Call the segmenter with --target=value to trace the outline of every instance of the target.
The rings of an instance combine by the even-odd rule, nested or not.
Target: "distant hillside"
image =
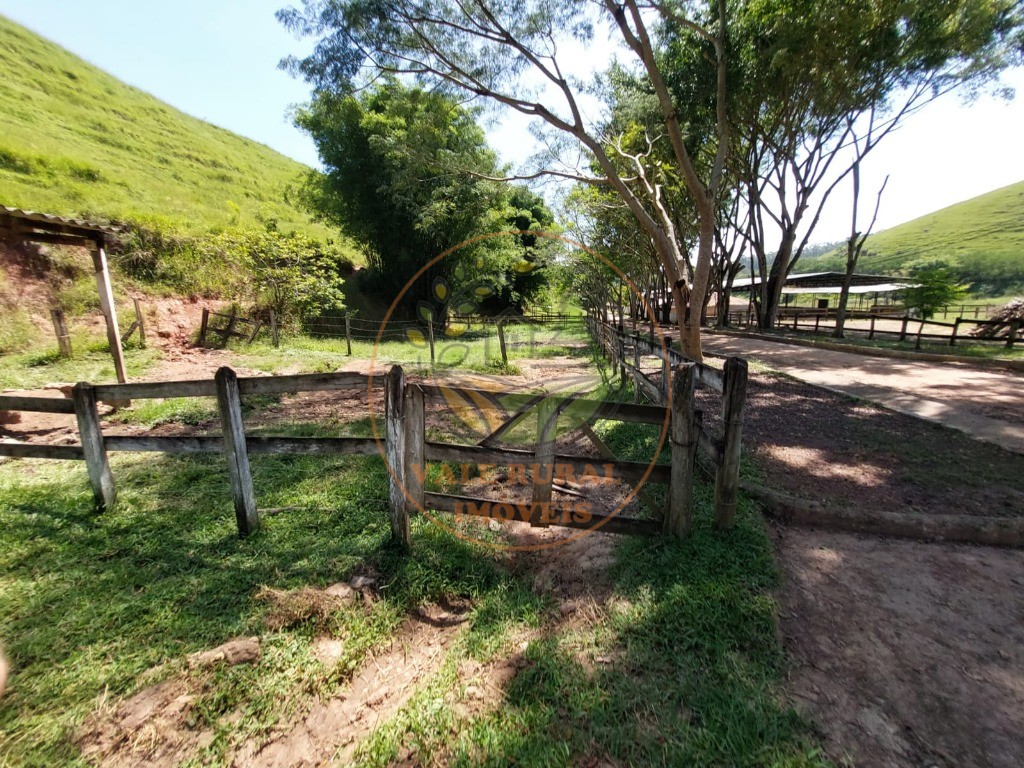
[[[219,226],[254,223],[259,219],[276,219],[283,230],[297,229],[321,237],[329,234],[327,230],[309,223],[306,215],[285,202],[285,189],[299,178],[306,167],[264,146],[189,116],[99,70],[52,43],[0,15],[0,204],[60,214],[92,215],[105,218],[143,220],[196,232]]]
[[[858,271],[896,274],[924,262],[943,261],[953,266],[961,280],[971,283],[973,292],[997,295],[1024,290],[1024,181],[965,201],[870,236],[865,245],[865,253],[858,265]],[[838,250],[829,254],[800,261],[799,271],[819,271],[843,268],[845,256]]]

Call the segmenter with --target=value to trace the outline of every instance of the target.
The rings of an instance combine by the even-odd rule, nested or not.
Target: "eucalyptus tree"
[[[304,58],[291,60],[287,65],[310,82],[316,94],[350,94],[383,74],[413,77],[434,88],[482,99],[531,117],[587,153],[598,173],[553,164],[534,174],[565,178],[608,188],[621,198],[650,240],[677,299],[682,348],[688,355],[701,360],[700,319],[712,263],[717,202],[721,193],[729,144],[726,104],[727,24],[726,0],[602,0],[596,3],[567,0],[305,0],[301,9],[282,10],[278,15],[291,30],[316,40],[314,51]],[[657,103],[660,133],[670,146],[673,163],[693,203],[698,224],[697,254],[692,271],[688,269],[684,244],[665,205],[661,183],[650,175],[643,153],[617,152],[614,140],[603,134],[601,123],[588,119],[584,101],[589,84],[570,73],[573,44],[590,45],[599,29],[613,32],[626,59],[626,65],[647,83]],[[671,29],[702,55],[715,83],[714,131],[707,148],[713,160],[702,167],[688,144],[684,113],[687,105],[678,103],[665,81],[660,53],[665,29]]]

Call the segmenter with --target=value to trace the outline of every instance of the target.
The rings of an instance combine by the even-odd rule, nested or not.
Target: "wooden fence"
[[[629,333],[597,318],[590,318],[588,322],[591,333],[606,356],[619,368],[622,379],[632,379],[635,399],[642,394],[654,403],[670,403],[673,409],[673,442],[694,443],[713,467],[715,482],[714,504],[716,523],[721,527],[731,526],[735,513],[738,495],[743,422],[746,403],[748,368],[746,361],[737,357],[727,357],[722,370],[690,360],[679,352],[661,344],[653,329],[647,334]],[[693,392],[696,387],[704,387],[722,396],[720,428],[714,431],[703,425],[703,413],[693,408]],[[654,357],[660,362],[661,374],[656,380],[641,369],[641,358]],[[677,421],[674,416],[676,406],[684,409],[683,416]]]
[[[377,452],[376,440],[363,438],[315,438],[263,437],[245,434],[240,397],[252,394],[277,394],[310,391],[334,391],[369,386],[369,378],[361,374],[345,373],[239,378],[229,367],[219,369],[214,379],[104,385],[80,383],[73,388],[71,398],[0,396],[0,410],[72,414],[76,417],[80,440],[78,445],[61,446],[18,442],[0,442],[0,456],[51,459],[84,460],[97,507],[101,510],[111,507],[116,501],[116,490],[108,459],[110,452],[158,452],[171,454],[222,453],[226,456],[239,533],[244,537],[258,528],[258,514],[248,457],[249,453],[322,455],[333,454],[371,455]],[[216,397],[222,425],[222,436],[116,436],[103,434],[97,406],[99,402],[122,403],[132,400],[177,397]]]
[[[742,408],[732,413],[722,448],[701,431],[700,412],[694,409],[693,392],[698,382],[712,376],[693,363],[683,363],[673,374],[670,406],[606,402],[571,396],[491,391],[421,382],[406,382],[401,366],[393,366],[385,376],[384,439],[263,437],[245,433],[241,403],[242,395],[371,388],[374,380],[361,374],[342,373],[240,378],[229,368],[221,368],[213,379],[108,385],[76,384],[70,398],[0,396],[0,410],[60,413],[76,416],[81,443],[63,446],[0,441],[1,456],[85,461],[97,508],[104,510],[116,504],[116,489],[108,458],[109,453],[127,451],[159,452],[171,454],[221,453],[225,456],[239,534],[246,537],[258,528],[259,516],[248,455],[253,454],[374,455],[383,446],[389,467],[390,520],[393,538],[409,545],[409,515],[429,509],[501,520],[521,519],[535,526],[557,525],[622,533],[685,535],[692,516],[692,485],[698,444],[712,448],[719,464],[716,498],[717,525],[731,526],[735,507]],[[222,428],[220,436],[120,436],[103,434],[97,404],[174,397],[216,397]],[[602,458],[555,453],[557,417],[574,409],[586,415],[580,428],[593,435],[587,422],[597,418],[662,426],[670,440],[671,465],[616,460],[595,436]],[[601,515],[575,504],[554,503],[553,492],[573,493],[567,477],[590,475],[636,483],[651,482],[669,485],[662,521],[632,518],[621,515]],[[531,478],[532,496],[530,502],[516,503],[425,491],[425,478],[429,461],[521,468]],[[426,403],[450,404],[453,396],[485,409],[500,410],[511,415],[504,425],[475,446],[426,440],[425,417]],[[497,447],[494,442],[507,427],[536,414],[536,447],[530,450]]]
[[[1005,324],[999,321],[961,316],[950,322],[913,318],[906,314],[898,315],[871,312],[849,311],[844,334],[865,336],[870,340],[877,338],[888,338],[903,342],[913,341],[916,349],[920,349],[923,340],[939,341],[954,347],[960,340],[976,344],[1000,344],[1011,350],[1021,339],[1021,322]],[[776,322],[776,328],[795,332],[830,333],[835,329],[836,313],[835,309],[797,308],[780,309]],[[1001,326],[1007,325],[1006,335],[988,338],[971,335],[963,332],[964,327],[980,328]],[[749,311],[741,312],[730,312],[729,319],[732,324],[753,324],[753,316]],[[850,321],[862,321],[857,325],[852,325]],[[898,324],[898,328],[886,327]],[[867,327],[861,327],[866,320]]]
[[[240,317],[234,307],[229,313],[223,313],[203,308],[198,342],[201,347],[207,346],[211,336],[219,336],[218,348],[225,348],[231,338],[238,338],[250,345],[266,326],[270,331],[274,347],[279,346],[279,331],[274,310],[268,310],[266,320],[260,317],[254,318]]]

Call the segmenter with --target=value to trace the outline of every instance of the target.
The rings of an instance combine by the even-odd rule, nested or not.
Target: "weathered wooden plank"
[[[651,465],[640,462],[631,462],[605,458],[599,459],[561,454],[556,454],[554,458],[555,476],[573,480],[588,476],[614,479],[634,483],[644,480],[656,483],[665,483],[669,481],[670,466],[660,464]],[[535,460],[535,453],[530,450],[493,448],[469,445],[458,445],[426,441],[425,446],[426,461],[441,461],[474,464],[485,466],[512,466],[528,468]]]
[[[238,378],[238,387],[241,395],[264,394],[278,394],[309,391],[330,391],[368,386],[369,377],[356,373],[326,373],[322,374],[307,374]],[[96,386],[97,399],[104,401],[113,400],[216,396],[216,387],[213,380],[184,380],[180,381],[152,382]]]
[[[734,522],[738,495],[742,434],[748,377],[748,367],[746,361],[733,356],[726,361],[725,392],[723,398],[722,414],[723,430],[721,460],[716,474],[714,504],[716,526],[720,528],[731,528]]]
[[[73,388],[72,397],[84,456],[96,506],[99,511],[112,509],[116,501],[116,490],[110,469],[100,425],[95,389],[90,383],[79,383]]]
[[[386,457],[389,473],[389,504],[392,541],[404,547],[409,547],[411,543],[409,524],[409,507],[406,495],[406,471],[405,382],[404,371],[400,365],[395,365],[387,373],[385,391]]]
[[[125,364],[118,327],[117,315],[110,278],[106,254],[101,236],[92,254],[101,309],[105,318],[108,343],[114,363],[116,377],[119,382],[123,383],[127,381]]]
[[[377,442],[371,438],[309,438],[256,436],[246,435],[247,452],[251,454],[304,455],[374,455],[378,453]],[[108,452],[160,452],[174,454],[215,453],[223,451],[224,444],[221,436],[162,436],[158,437],[142,436],[110,436],[105,438]]]
[[[660,532],[660,522],[626,517],[619,515],[608,516],[587,511],[579,504],[553,504],[545,510],[550,525],[615,534],[655,536]],[[504,522],[517,521],[529,523],[534,513],[534,504],[530,502],[507,502],[428,492],[425,496],[425,508],[460,515],[486,518]]]
[[[331,391],[368,386],[369,377],[363,374],[344,372],[340,373],[306,374],[239,378],[239,390],[243,395],[258,394],[276,394],[319,391]]]
[[[70,414],[75,413],[74,404],[72,400],[62,397],[20,396],[8,395],[0,395],[0,411],[21,411],[47,413]]]
[[[224,450],[224,443],[222,437],[216,436],[106,436],[105,441],[108,452],[158,452],[172,454],[219,453]]]
[[[227,463],[239,534],[244,537],[254,533],[259,525],[259,520],[243,424],[238,378],[233,370],[223,366],[216,372],[215,381],[223,432],[224,451]]]
[[[97,399],[104,402],[123,400],[168,398],[179,397],[214,397],[217,393],[215,382],[209,379],[203,380],[189,380],[154,382],[143,382],[126,384],[99,385],[95,387]]]
[[[562,411],[567,407],[578,408],[592,414],[594,418],[613,420],[636,423],[663,424],[668,416],[665,406],[641,405],[593,400],[581,397],[554,395],[545,396],[556,402]],[[447,403],[445,392],[453,393],[473,402],[475,406],[505,412],[514,411],[537,397],[537,393],[518,392],[514,393],[497,392],[457,386],[423,384],[422,388],[426,397],[434,402]]]
[[[30,458],[64,460],[81,460],[85,459],[83,448],[75,445],[67,446],[49,445],[19,442],[7,441],[0,443],[0,456],[5,456],[21,458]]]

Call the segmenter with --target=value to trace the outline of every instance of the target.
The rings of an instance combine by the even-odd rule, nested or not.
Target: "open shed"
[[[101,308],[105,319],[107,336],[118,382],[123,383],[127,382],[123,351],[118,325],[106,252],[106,247],[109,241],[117,238],[118,232],[115,228],[86,221],[0,206],[0,238],[40,243],[84,247],[91,253]]]
[[[782,287],[782,294],[837,294],[841,292],[845,276],[843,272],[820,272],[812,273],[790,274]],[[911,278],[884,275],[854,274],[851,281],[850,292],[854,294],[867,293],[887,293],[904,289],[914,284]],[[737,278],[733,285],[733,291],[748,291],[753,286],[761,285],[762,280],[758,277]]]

